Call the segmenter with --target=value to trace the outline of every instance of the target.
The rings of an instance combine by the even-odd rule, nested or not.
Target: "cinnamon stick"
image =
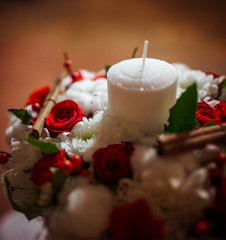
[[[31,133],[30,132],[29,137],[34,137],[38,139],[40,136],[42,132],[44,125],[45,118],[50,114],[52,108],[55,104],[59,93],[63,77],[64,77],[62,73],[56,80],[54,83],[54,84],[50,90],[50,91],[45,99],[37,118],[34,125],[33,125]]]
[[[222,124],[220,125],[216,125],[204,128],[201,128],[197,130],[193,130],[189,132],[180,134],[176,134],[162,135],[158,138],[158,150],[160,154],[175,154],[183,151],[187,151],[202,147],[209,143],[220,143],[226,141],[226,124]]]

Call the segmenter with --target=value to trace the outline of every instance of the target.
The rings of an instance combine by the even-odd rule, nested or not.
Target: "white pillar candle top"
[[[170,64],[164,61],[156,59],[150,58],[145,58],[145,65],[143,68],[143,58],[133,58],[126,60],[122,61],[112,66],[107,73],[107,77],[110,82],[115,85],[125,88],[133,90],[149,91],[152,90],[159,90],[167,87],[174,83],[177,79],[177,72],[175,68]]]

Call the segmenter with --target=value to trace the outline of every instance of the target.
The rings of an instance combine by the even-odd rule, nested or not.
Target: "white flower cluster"
[[[198,101],[202,101],[203,100],[207,97],[215,98],[219,95],[218,88],[219,84],[221,84],[225,78],[225,76],[221,76],[217,78],[216,78],[211,74],[206,74],[206,73],[199,70],[194,70],[183,64],[173,63],[174,67],[177,69],[178,73],[178,81],[177,98],[181,97],[180,96],[186,89],[187,88],[194,83],[198,84],[197,85],[198,95]],[[225,100],[222,96],[222,101]]]

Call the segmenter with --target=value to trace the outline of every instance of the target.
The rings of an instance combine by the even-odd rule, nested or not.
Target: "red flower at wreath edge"
[[[80,108],[77,103],[71,100],[65,100],[63,101],[58,103],[54,105],[49,116],[45,119],[45,126],[48,130],[50,133],[51,137],[56,137],[61,133],[66,132],[70,132],[76,123],[77,123],[83,119],[84,114]]]
[[[198,109],[196,113],[196,117],[200,125],[200,126],[204,126],[206,124],[211,121],[213,121],[214,124],[219,124],[226,123],[226,103],[220,103],[215,105],[215,109],[210,106],[209,104],[204,101],[198,103]]]
[[[126,203],[115,207],[112,212],[110,218],[110,229],[112,233],[112,240],[132,240],[130,239],[138,240],[143,239],[160,240],[164,238],[165,232],[163,221],[155,218],[152,213],[150,208],[148,204],[144,199],[140,199],[135,202],[131,203]]]

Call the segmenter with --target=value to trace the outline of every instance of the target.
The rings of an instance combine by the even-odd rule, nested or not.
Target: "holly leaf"
[[[111,65],[107,65],[106,64],[105,69],[106,75],[109,69],[110,69]]]
[[[213,126],[214,124],[214,122],[212,121],[210,121],[207,123],[203,126],[202,125],[203,129],[205,127]]]
[[[187,90],[181,96],[177,101],[175,105],[170,109],[170,116],[168,121],[170,125],[166,126],[166,131],[172,133],[180,133],[192,130],[193,129],[198,125],[198,123],[196,119],[197,99],[197,88],[196,84],[194,84],[187,88]]]
[[[15,115],[15,116],[21,120],[23,124],[30,124],[30,122],[33,118],[33,117],[27,110],[21,109],[8,109],[8,111]]]
[[[67,178],[68,178],[68,175],[64,173],[59,169],[54,168],[50,168],[51,174],[52,172],[51,182],[52,184],[53,198],[56,203],[57,199],[57,196],[60,191],[63,187]]]
[[[31,137],[27,138],[26,140],[28,143],[37,147],[44,153],[46,154],[50,154],[55,153],[60,151],[60,150],[56,145],[55,143],[39,140],[35,138]]]
[[[226,81],[225,79],[222,85],[222,88],[226,88]]]

